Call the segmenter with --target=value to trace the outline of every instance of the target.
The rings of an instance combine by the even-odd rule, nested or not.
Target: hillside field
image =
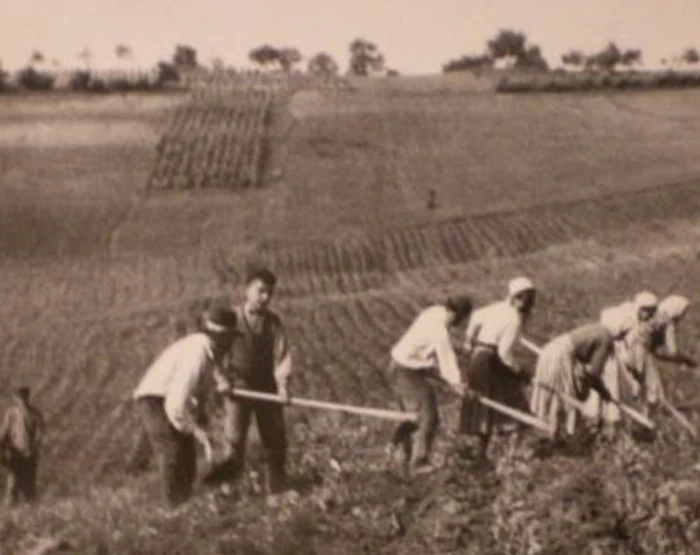
[[[41,507],[0,513],[0,553],[22,553],[44,537],[65,537],[76,553],[210,554],[221,553],[506,553],[700,553],[696,509],[700,508],[700,489],[693,489],[700,450],[662,413],[656,441],[595,444],[587,454],[560,452],[542,458],[501,438],[494,447],[495,470],[489,472],[452,456],[457,403],[446,396],[439,452],[448,460],[443,472],[407,485],[386,468],[382,453],[392,423],[289,408],[292,468],[299,491],[268,503],[256,490],[256,475],[249,475],[232,498],[203,491],[178,515],[161,514],[149,501],[157,476],[134,480],[122,474],[124,459],[137,425],[128,397],[149,362],[173,337],[173,317],[191,323],[195,309],[210,297],[238,297],[247,264],[263,261],[280,275],[277,308],[290,328],[295,350],[294,395],[389,408],[396,406],[385,373],[389,349],[420,308],[450,292],[468,292],[480,305],[502,297],[507,279],[525,271],[542,290],[528,336],[540,343],[577,324],[596,318],[602,306],[629,298],[642,288],[700,299],[700,91],[509,95],[462,91],[434,80],[417,85],[402,77],[383,85],[355,81],[349,89],[308,88],[265,96],[265,104],[243,93],[248,112],[226,105],[241,123],[219,126],[215,116],[222,103],[195,110],[187,93],[100,96],[56,95],[0,98],[0,391],[22,381],[30,384],[50,426],[40,474]],[[662,367],[669,397],[677,403],[700,396],[700,376],[671,367]],[[700,315],[691,310],[682,332],[685,351],[697,358]],[[666,510],[670,497],[684,493],[677,514]],[[437,208],[427,210],[428,191],[435,190]],[[227,148],[246,152],[230,165]],[[186,163],[179,161],[182,145],[193,151]],[[595,498],[607,500],[599,511],[589,507]],[[258,469],[253,448],[249,470]]]

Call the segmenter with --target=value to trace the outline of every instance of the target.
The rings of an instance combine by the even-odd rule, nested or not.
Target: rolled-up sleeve
[[[465,339],[463,347],[466,351],[471,351],[473,348],[477,338],[482,325],[480,315],[481,317],[481,312],[475,312],[472,316],[468,324],[467,328],[465,332]]]
[[[0,446],[8,442],[10,437],[11,431],[13,424],[13,411],[9,408],[5,413],[3,417],[2,422],[0,425]]]
[[[191,433],[195,426],[196,418],[192,411],[191,400],[196,391],[199,381],[206,370],[208,360],[205,351],[190,351],[178,361],[178,367],[168,388],[165,398],[165,411],[174,427],[183,433]]]
[[[441,375],[451,384],[461,384],[461,376],[459,366],[457,360],[451,341],[449,333],[443,324],[434,328],[435,338],[435,351]]]
[[[508,366],[514,370],[516,365],[513,353],[513,349],[520,335],[521,327],[521,323],[519,318],[513,316],[508,322],[498,342],[498,354],[500,359]]]
[[[605,364],[613,349],[613,341],[611,337],[606,337],[605,339],[601,339],[595,349],[588,367],[588,373],[594,377],[598,377],[602,376]]]
[[[290,346],[286,330],[279,320],[275,332],[274,350],[275,368],[274,373],[277,384],[285,384],[292,372],[292,359]]]
[[[665,348],[667,352],[670,356],[674,357],[678,355],[677,332],[676,323],[672,321],[666,326],[665,334],[664,338]]]

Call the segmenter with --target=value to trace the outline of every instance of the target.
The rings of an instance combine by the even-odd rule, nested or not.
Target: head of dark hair
[[[30,394],[30,388],[27,386],[19,386],[21,387],[16,387],[13,391],[14,395],[25,401],[29,400]]]
[[[449,297],[445,302],[445,306],[455,314],[453,324],[458,325],[471,315],[473,307],[471,299],[468,296],[460,295],[458,296]]]
[[[254,280],[260,280],[264,284],[271,289],[275,288],[277,282],[277,278],[273,272],[267,268],[255,268],[248,271],[246,279],[246,285],[250,285]]]
[[[201,320],[201,330],[207,332],[211,332],[208,326],[209,323],[222,328],[226,330],[226,334],[235,330],[237,325],[237,317],[234,311],[228,307],[220,304],[214,304],[203,313]]]

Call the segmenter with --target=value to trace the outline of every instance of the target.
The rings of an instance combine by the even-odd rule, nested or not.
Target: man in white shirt
[[[401,449],[405,463],[411,472],[420,473],[431,470],[430,457],[433,443],[439,424],[438,404],[435,390],[430,378],[445,382],[460,395],[464,393],[459,366],[450,338],[449,328],[458,326],[470,317],[472,305],[468,297],[460,296],[449,299],[442,304],[434,305],[423,310],[391,351],[390,373],[392,374],[402,410],[418,413],[418,422],[403,422],[397,427],[389,446],[389,454],[393,456],[397,449]]]
[[[144,428],[137,444],[149,443],[158,456],[164,497],[173,506],[189,499],[196,474],[196,441],[201,443],[210,458],[211,448],[207,432],[200,424],[203,407],[207,397],[215,388],[215,379],[221,380],[220,375],[215,378],[214,371],[230,348],[236,330],[236,314],[228,308],[216,307],[208,311],[201,325],[202,331],[190,334],[177,340],[164,350],[147,371],[134,393]]]

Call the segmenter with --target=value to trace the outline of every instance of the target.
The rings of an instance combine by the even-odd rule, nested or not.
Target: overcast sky
[[[0,58],[5,68],[14,69],[26,63],[32,50],[38,49],[50,60],[56,58],[65,68],[81,65],[76,53],[88,47],[92,53],[94,67],[114,66],[114,46],[122,41],[131,46],[135,55],[130,65],[147,67],[171,54],[176,43],[189,43],[197,49],[200,62],[208,64],[217,55],[233,66],[250,65],[246,57],[250,49],[262,43],[298,47],[306,57],[323,49],[335,56],[344,71],[347,66],[347,44],[360,35],[375,42],[386,57],[388,66],[405,73],[435,73],[448,59],[483,50],[486,40],[502,27],[525,31],[530,41],[540,45],[546,58],[558,65],[561,53],[574,47],[588,52],[600,49],[611,39],[623,47],[641,47],[646,64],[657,66],[660,59],[678,54],[687,46],[700,46],[700,0],[290,0],[0,0]]]

